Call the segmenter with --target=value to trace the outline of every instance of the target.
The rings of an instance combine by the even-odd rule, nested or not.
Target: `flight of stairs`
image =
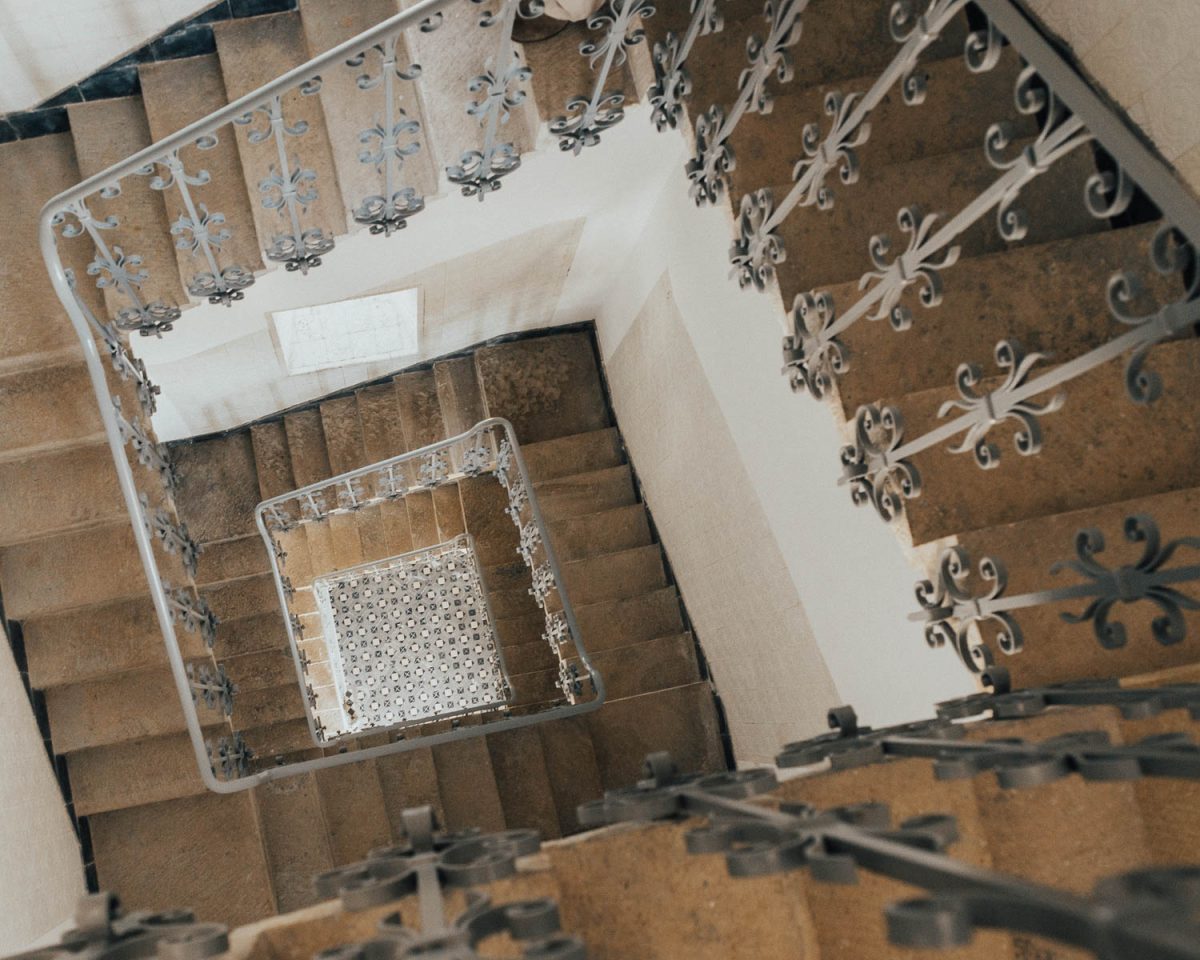
[[[1005,564],[1008,596],[1060,586],[1069,578],[1050,573],[1053,562],[1074,559],[1075,531],[1096,526],[1105,536],[1104,566],[1135,563],[1144,545],[1124,540],[1124,518],[1143,512],[1157,519],[1164,541],[1198,535],[1196,478],[1200,469],[1200,399],[1192,386],[1200,369],[1200,343],[1193,328],[1153,348],[1146,365],[1162,377],[1163,394],[1149,406],[1132,403],[1124,388],[1125,355],[1065,384],[1065,406],[1042,417],[1043,447],[1035,457],[1017,454],[1012,422],[995,425],[989,436],[1003,456],[996,470],[981,470],[970,453],[948,454],[946,441],[912,458],[923,487],[893,526],[932,572],[939,548],[958,542],[973,564],[969,585],[977,597],[989,588],[974,568],[986,556]],[[976,391],[994,390],[1004,380],[992,354],[997,341],[1008,338],[1045,357],[1037,369],[1051,369],[1109,341],[1127,329],[1113,318],[1106,299],[1109,277],[1126,269],[1143,282],[1146,311],[1184,296],[1188,275],[1156,273],[1150,258],[1151,242],[1163,222],[1151,203],[1137,197],[1127,213],[1109,220],[1091,217],[1083,201],[1087,177],[1112,166],[1093,145],[1084,143],[1025,186],[1015,203],[1028,213],[1028,233],[1011,242],[1001,236],[992,212],[961,236],[958,262],[941,270],[941,301],[929,309],[921,303],[922,282],[907,287],[898,304],[911,312],[911,328],[897,333],[886,319],[858,321],[839,337],[850,363],[825,400],[852,443],[856,412],[866,405],[895,406],[902,416],[905,442],[936,428],[943,403],[959,399],[954,380],[960,363],[977,363],[985,374]],[[1007,45],[992,71],[969,73],[962,54],[967,35],[986,22],[968,5],[925,51],[915,71],[928,76],[923,103],[907,105],[897,84],[869,116],[870,138],[856,149],[858,176],[848,185],[831,170],[832,208],[797,207],[778,229],[787,251],[765,293],[790,313],[799,295],[825,291],[840,316],[863,295],[872,237],[887,235],[892,243],[887,261],[902,253],[910,237],[896,223],[900,207],[913,207],[944,224],[1001,174],[985,158],[984,136],[992,124],[1011,123],[1010,157],[1034,138],[1045,116],[1017,111],[1013,92],[1024,61]],[[791,188],[793,165],[804,156],[804,126],[816,123],[823,138],[833,121],[824,111],[826,94],[866,92],[900,48],[886,29],[890,4],[869,0],[810,0],[799,17],[803,27],[790,53],[792,77],[766,81],[774,100],[769,113],[747,112],[729,140],[735,158],[723,199],[737,218],[743,197],[767,187],[778,204]],[[1120,608],[1130,639],[1121,649],[1101,649],[1090,622],[1066,623],[1059,617],[1086,604],[1066,602],[1016,612],[1028,642],[1018,657],[995,654],[1016,687],[1174,669],[1178,678],[1200,678],[1200,615],[1184,610],[1190,636],[1182,644],[1160,645],[1150,635],[1153,603]],[[729,110],[737,93],[749,36],[765,37],[769,21],[759,0],[718,3],[725,27],[698,39],[686,63],[691,82],[678,134],[694,145],[696,122],[715,104]],[[691,13],[685,4],[664,4],[645,24],[650,44],[686,32]],[[796,403],[814,403],[799,382]]]

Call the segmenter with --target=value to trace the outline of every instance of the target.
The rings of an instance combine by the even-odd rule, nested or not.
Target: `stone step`
[[[943,273],[943,301],[930,311],[920,305],[917,284],[900,301],[913,314],[912,328],[897,334],[886,321],[859,321],[839,338],[849,353],[849,371],[839,380],[839,398],[848,417],[862,404],[947,385],[961,362],[986,362],[986,347],[1005,339],[1016,339],[1024,348],[1063,361],[1110,340],[1115,331],[1106,300],[1107,280],[1115,272],[1147,264],[1155,223],[1126,229],[1108,231],[966,259]],[[846,312],[862,294],[855,282],[828,289],[839,314]],[[1164,279],[1145,277],[1148,295],[1176,298],[1183,293]]]
[[[193,146],[183,147],[179,156],[190,175],[202,170],[210,174],[208,183],[188,186],[193,200],[213,214],[220,213],[226,218],[222,228],[230,233],[217,254],[218,263],[223,270],[233,266],[256,272],[264,268],[255,230],[253,206],[258,203],[258,194],[248,195],[242,174],[234,127],[228,124],[218,130],[216,144],[203,150]],[[228,102],[219,61],[215,53],[201,56],[141,64],[138,68],[142,100],[152,138],[157,142],[222,107]],[[180,276],[186,281],[209,268],[202,254],[176,248]],[[169,216],[174,220],[183,210],[177,190],[164,193]]]
[[[248,792],[225,796],[208,794],[101,814],[88,818],[101,889],[120,891],[122,905],[129,910],[164,911],[186,903],[200,917],[232,926],[252,922],[271,915],[277,910],[252,799]]]
[[[393,380],[397,403],[399,419],[405,442],[405,452],[418,449],[443,439],[446,434],[441,412],[435,376],[431,368],[406,372],[398,375]]]
[[[201,587],[200,591],[223,625],[218,628],[218,639],[223,631],[223,626],[228,622],[279,610],[279,601],[273,577],[269,573]]]
[[[519,535],[516,527],[505,511],[509,503],[507,492],[492,475],[463,479],[458,485],[465,528],[472,536],[479,561],[482,566],[521,564],[518,553]]]
[[[643,760],[649,753],[661,750],[669,751],[682,771],[712,772],[724,769],[726,765],[711,687],[704,681],[606,703],[597,711],[586,716],[603,788],[608,789],[630,785],[640,779]]]
[[[386,182],[376,163],[363,163],[360,155],[379,146],[378,140],[364,143],[359,136],[379,124],[386,125],[383,84],[365,92],[356,84],[360,76],[380,76],[380,56],[372,49],[359,67],[337,64],[323,72],[320,96],[331,145],[341,195],[346,204],[348,223],[352,221],[355,209],[369,196],[387,194]],[[309,53],[314,57],[361,33],[398,12],[395,0],[303,0],[299,7]],[[414,138],[422,147],[413,155],[405,156],[391,192],[411,186],[420,198],[437,192],[437,169],[420,133],[400,141],[403,148]],[[394,94],[399,111],[392,123],[406,119],[424,124],[421,96],[421,84],[394,78]],[[404,71],[415,61],[403,36],[398,40],[395,51],[398,69]]]
[[[7,412],[0,425],[0,461],[23,459],[39,454],[86,446],[94,446],[105,440],[97,402],[83,361],[71,361],[29,370],[17,370],[0,375],[0,406]]]
[[[56,754],[67,754],[95,747],[182,732],[186,729],[184,714],[171,672],[165,666],[107,676],[101,679],[54,687],[46,692],[46,704]],[[196,711],[203,727],[224,728],[225,719],[220,707],[210,708],[201,700],[196,703]]]
[[[1157,522],[1164,542],[1200,535],[1200,492],[1193,487],[1152,496],[1113,502],[1075,511],[1023,519],[1010,524],[964,533],[957,539],[971,560],[972,577],[967,586],[977,596],[985,586],[974,574],[982,557],[991,557],[1005,566],[1007,581],[1003,596],[1013,596],[1065,586],[1082,579],[1072,572],[1050,573],[1056,562],[1076,559],[1075,545],[1077,532],[1091,527],[1100,530],[1106,548],[1095,559],[1110,569],[1137,563],[1145,546],[1127,541],[1123,533],[1126,517],[1146,513]],[[1064,614],[1082,612],[1088,602],[1081,600],[1052,603],[1014,611],[1012,615],[1025,637],[1024,649],[1017,655],[1005,656],[990,642],[999,664],[1010,670],[1015,688],[1034,687],[1076,680],[1131,676],[1185,666],[1199,659],[1192,641],[1168,645],[1155,642],[1151,622],[1163,612],[1151,602],[1121,604],[1110,618],[1125,625],[1127,641],[1121,648],[1103,648],[1096,637],[1094,620],[1074,623],[1062,620]],[[1189,638],[1200,635],[1200,612],[1181,610]]]
[[[317,771],[314,775],[334,865],[343,865],[363,860],[371,849],[390,844],[392,833],[380,780],[376,772],[374,760],[338,766]]]
[[[611,424],[590,334],[571,333],[546,336],[481,347],[474,355],[487,415],[510,420],[521,445],[602,429]]]
[[[276,724],[261,726],[255,729],[246,731],[244,735],[245,744],[253,752],[254,762],[263,766],[274,766],[276,758],[297,754],[304,751],[315,751],[315,745],[306,720],[302,718],[293,718]],[[314,755],[319,756],[321,751],[317,750]]]
[[[600,430],[566,436],[521,446],[521,452],[531,479],[535,483],[581,474],[592,473],[621,465],[625,461],[619,432],[614,426]]]
[[[540,738],[560,833],[565,836],[581,830],[576,814],[579,804],[603,795],[603,785],[596,750],[592,740],[587,716],[575,716],[543,723],[536,728]]]
[[[230,721],[235,729],[243,733],[262,727],[269,727],[305,717],[304,695],[293,672],[288,681],[281,685],[239,692],[234,701],[234,711]]]
[[[309,59],[299,12],[292,12],[222,21],[213,27],[224,86],[230,100],[240,98]],[[300,218],[304,228],[320,228],[327,239],[346,233],[346,221],[322,105],[316,96],[303,96],[298,87],[282,95],[283,118],[290,127],[305,122],[308,130],[300,136],[286,138],[289,164],[315,172],[315,180],[308,184],[317,194]],[[268,120],[263,113],[257,111],[251,124],[237,128],[237,144],[248,195],[261,199],[253,207],[260,248],[269,249],[276,234],[291,234],[286,208],[272,211],[263,206],[260,182],[278,170],[279,150],[272,136],[256,144],[248,140],[256,131],[265,130]]]
[[[777,230],[786,248],[786,260],[775,267],[784,304],[791,304],[797,294],[859,279],[874,267],[868,252],[871,238],[879,233],[892,235],[895,253],[902,252],[904,238],[895,224],[900,207],[917,206],[924,212],[950,218],[965,207],[1000,176],[979,147],[927,156],[917,160],[876,167],[854,187],[844,191],[832,210],[802,209],[793,212]],[[1068,154],[1023,189],[1019,202],[1022,208],[1033,211],[1055,209],[1055,217],[1032,215],[1026,238],[1009,244],[999,234],[995,215],[986,215],[963,234],[959,242],[963,256],[975,256],[1022,244],[1042,243],[1106,229],[1106,223],[1091,217],[1082,201],[1062,204],[1060,197],[1077,197],[1095,168],[1091,151],[1084,146]],[[783,183],[771,188],[776,202],[781,202],[791,184]],[[1014,154],[1029,144],[1019,140],[1010,147]],[[946,283],[952,282],[953,266],[944,272]]]
[[[40,689],[95,680],[110,674],[166,665],[166,653],[153,606],[148,595],[24,620],[22,624],[31,686]],[[207,651],[199,634],[178,628],[176,634],[181,652],[186,659],[203,657]]]
[[[109,447],[101,443],[24,459],[0,461],[0,545],[25,542],[115,520],[126,515]]]
[[[370,463],[378,462],[405,453],[407,448],[400,417],[396,387],[390,382],[363,387],[356,392],[360,422],[362,426],[364,449]]]
[[[21,305],[22,313],[37,322],[11,322],[0,325],[0,372],[8,373],[23,366],[40,366],[81,356],[78,340],[44,270],[27,268],[29,253],[38,248],[39,210],[48,198],[81,182],[72,136],[67,132],[0,144],[0,173],[6,188],[0,192],[0,223],[6,225],[0,243],[0,304]],[[94,248],[85,235],[75,239],[58,238],[58,254],[79,280],[78,290],[97,316],[101,316],[102,294],[86,275],[86,265],[94,256]],[[9,428],[21,425],[6,416]],[[58,403],[68,398],[59,393]]]
[[[551,523],[637,503],[631,467],[626,464],[589,473],[576,474],[533,484],[544,520]]]
[[[287,646],[287,636],[282,614],[277,603],[275,609],[223,622],[219,626],[213,651],[219,660]]]
[[[376,770],[383,793],[384,802],[393,837],[398,838],[404,835],[405,831],[402,818],[403,811],[411,807],[428,805],[433,808],[439,823],[445,822],[433,753],[430,747],[417,747],[407,751],[382,757],[375,761]]]
[[[319,901],[312,882],[315,875],[333,868],[335,864],[327,835],[315,775],[307,774],[262,784],[253,793],[269,873],[278,911],[283,913],[313,905]]]
[[[682,632],[684,628],[679,597],[674,587],[663,588],[625,598],[581,605],[573,603],[573,609],[585,647],[590,652],[596,652]],[[526,649],[532,651],[535,644],[546,646],[543,639],[544,617],[539,611],[514,618],[496,620],[496,629],[505,648],[506,657],[510,656],[509,650]]]
[[[283,419],[251,425],[250,434],[256,474],[258,479],[260,501],[273,498],[295,490],[299,486],[293,473],[288,436]]]
[[[466,532],[464,513],[457,483],[440,485],[432,490],[432,498],[439,539],[444,542],[454,539]]]
[[[559,823],[540,735],[536,727],[524,727],[488,735],[486,741],[503,813],[505,825],[508,829],[535,829],[545,840],[562,835]]]
[[[1168,425],[1196,423],[1198,400],[1190,388],[1200,370],[1200,342],[1185,340],[1159,344],[1148,357],[1148,366],[1162,377],[1163,395],[1151,406],[1131,403],[1124,389],[1124,356],[1066,384],[1064,408],[1041,418],[1044,448],[1035,456],[1019,456],[1013,448],[1008,424],[992,430],[989,439],[1003,451],[1003,463],[982,475],[971,454],[947,454],[940,446],[911,458],[923,481],[922,496],[905,504],[914,543],[923,543],[949,535],[1191,487],[1200,468],[1200,443],[1179,443],[1179,434]],[[905,436],[915,438],[938,425],[937,410],[943,402],[958,395],[952,390],[930,390],[903,398],[899,405],[905,421]],[[1000,386],[1001,378],[987,378],[976,388],[983,393]]]
[[[178,733],[142,740],[124,742],[68,754],[67,764],[77,816],[85,816],[132,807],[155,805],[163,801],[206,794],[207,790],[200,778],[191,744],[186,734]]]
[[[0,548],[0,580],[4,585],[6,614],[13,619],[31,619],[76,608],[147,595],[147,585],[129,520],[118,520],[112,523],[72,532],[58,537]],[[164,578],[176,584],[185,582],[183,571],[176,559],[157,551],[160,570]]]
[[[597,557],[602,555],[649,545],[652,541],[647,513],[641,503],[566,519],[548,524],[551,541],[558,562],[565,563]]]
[[[451,831],[477,827],[486,832],[505,829],[504,810],[497,786],[486,740],[481,736],[432,746],[433,760],[437,775],[438,791],[441,796],[445,828]]]
[[[924,103],[914,107],[906,104],[897,83],[869,115],[869,139],[854,150],[862,169],[861,178],[865,182],[880,165],[914,161],[929,155],[980,148],[991,125],[1005,119],[1012,124],[1014,137],[1033,137],[1039,130],[1034,117],[1016,112],[1012,96],[1022,62],[1012,46],[1006,47],[994,70],[974,75],[965,66],[961,45],[943,60],[924,58],[920,69],[928,78]],[[824,137],[832,123],[825,111],[826,96],[837,93],[847,96],[866,93],[878,77],[878,72],[849,79],[821,77],[817,85],[800,87],[793,81],[780,89],[770,114],[748,113],[738,125],[732,141],[736,159],[730,194],[735,201],[767,184],[779,183],[791,176],[794,163],[807,156],[802,135],[807,124],[816,123]],[[842,185],[835,173],[825,181],[839,204],[858,187]]]
[[[168,215],[163,192],[151,189],[149,177],[127,176],[121,180],[121,195],[106,199],[96,195],[88,198],[88,211],[98,219],[116,216],[119,225],[103,234],[105,242],[115,257],[119,247],[125,256],[142,257],[140,269],[148,275],[140,283],[139,294],[147,304],[157,301],[185,307],[189,301],[180,280]],[[98,174],[147,147],[154,141],[140,96],[82,102],[68,105],[67,110],[80,173],[85,178]],[[104,290],[109,315],[115,316],[118,310],[130,306],[130,301],[113,285]],[[95,282],[89,278],[78,277],[80,282]]]
[[[332,472],[319,409],[311,408],[292,412],[284,416],[284,423],[293,475],[297,489],[332,477]]]
[[[443,11],[441,25],[433,32],[423,32],[416,26],[405,31],[409,52],[423,68],[419,84],[424,122],[423,149],[431,152],[439,177],[447,166],[460,164],[465,152],[481,150],[484,140],[484,133],[479,118],[468,115],[467,107],[482,95],[467,89],[472,80],[489,69],[488,60],[495,55],[502,40],[500,29],[479,27],[481,14],[479,8],[452,6]],[[499,135],[500,143],[512,142],[521,154],[533,149],[538,126],[536,111],[529,97],[512,109]],[[414,5],[416,0],[397,0],[397,7],[407,9]],[[455,50],[455,56],[445,56],[445,50]]]
[[[294,661],[290,649],[280,647],[245,654],[224,659],[222,663],[230,680],[237,686],[239,696],[253,691],[285,686],[296,686],[297,680]]]
[[[258,535],[254,520],[254,510],[261,499],[253,446],[248,431],[238,431],[198,441],[188,441],[172,445],[171,455],[180,477],[176,498],[181,520],[186,524],[193,539],[200,543]]]
[[[354,395],[326,401],[320,404],[319,408],[332,474],[337,475],[367,465],[371,462],[365,453],[362,427],[359,417],[357,403]]]
[[[433,373],[443,424],[444,435],[450,437],[465,433],[487,416],[473,358],[467,355],[433,363]]]
[[[270,572],[271,567],[269,550],[257,531],[254,535],[204,544],[200,556],[195,579],[198,584],[211,584],[258,575]]]

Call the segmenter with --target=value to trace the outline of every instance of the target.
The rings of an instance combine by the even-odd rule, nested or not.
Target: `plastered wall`
[[[0,955],[7,955],[50,939],[73,913],[76,901],[85,888],[78,845],[7,639],[0,632]]]

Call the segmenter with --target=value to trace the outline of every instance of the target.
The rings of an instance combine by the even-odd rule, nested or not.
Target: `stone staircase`
[[[429,803],[449,828],[530,826],[553,838],[576,830],[575,805],[637,779],[644,754],[666,748],[684,770],[724,768],[713,696],[606,402],[590,337],[576,332],[488,345],[230,433],[177,446],[179,512],[204,550],[195,582],[221,620],[213,653],[239,688],[232,720],[260,765],[314,756],[268,565],[251,517],[260,500],[462,431],[485,415],[505,416],[516,425],[588,648],[609,684],[611,702],[587,717],[425,748],[218,797],[200,782],[78,344],[40,269],[29,266],[42,201],[396,11],[392,2],[309,2],[290,12],[219,25],[215,54],[142,66],[141,96],[70,106],[71,132],[0,145],[0,303],[8,307],[0,338],[0,579],[6,617],[22,622],[32,686],[45,692],[55,750],[66,756],[75,814],[88,820],[100,880],[135,908],[189,904],[205,917],[237,924],[312,903],[311,875],[403,838],[402,809]],[[1083,526],[1107,532],[1111,564],[1133,562],[1141,547],[1118,542],[1124,517],[1149,512],[1163,529],[1194,536],[1197,505],[1197,342],[1190,334],[1158,346],[1150,360],[1168,388],[1153,406],[1132,405],[1122,393],[1123,357],[1072,382],[1064,409],[1044,417],[1042,453],[1017,457],[1004,424],[995,429],[1006,458],[995,472],[935,448],[915,456],[924,492],[907,503],[897,533],[925,552],[949,542],[1006,562],[1010,594],[1041,589]],[[903,411],[907,437],[934,427],[961,361],[983,362],[1002,336],[1066,362],[1112,336],[1103,280],[1128,264],[1145,264],[1155,218],[1096,219],[1070,197],[1101,162],[1087,145],[1053,166],[1021,192],[1032,219],[1022,238],[1006,240],[988,216],[964,235],[937,309],[925,310],[915,286],[901,297],[915,321],[901,334],[881,322],[858,322],[841,337],[854,363],[829,393],[833,413],[851,423],[864,404],[888,403]],[[592,929],[611,955],[731,955],[795,956],[798,924],[807,957],[888,957],[881,927],[866,923],[900,888],[874,878],[850,893],[788,880],[731,881],[720,864],[678,863],[681,826],[667,824],[552,849],[569,927]],[[892,94],[873,111],[858,182],[838,185],[832,210],[798,209],[779,229],[787,251],[771,281],[784,306],[816,289],[847,305],[857,297],[872,237],[896,230],[899,204],[953,213],[995,178],[979,147],[990,124],[1008,118],[1018,148],[1038,135],[1037,119],[1011,106],[1020,61],[1010,47],[990,73],[967,74],[960,53],[971,22],[964,14],[924,54],[929,92],[917,107]],[[1076,890],[1126,866],[1200,857],[1174,811],[1195,803],[1189,787],[1155,794],[1150,785],[1057,783],[1016,795],[976,783],[935,784],[925,760],[799,779],[782,787],[783,798],[823,804],[886,798],[901,817],[932,807],[953,810],[965,830],[966,859]],[[765,186],[786,195],[805,124],[818,119],[830,90],[862,90],[896,53],[880,0],[812,0],[789,82],[778,87],[771,113],[747,113],[730,140],[737,160],[723,192],[734,203]],[[352,563],[470,531],[484,556],[510,672],[535,696],[552,686],[551,663],[520,590],[504,591],[513,529],[496,527],[483,493],[466,482],[307,539],[309,562]],[[1063,604],[1021,612],[1028,648],[1003,662],[1017,687],[1104,676],[1200,677],[1194,642],[1098,648],[1089,623],[1062,623]],[[351,211],[366,182],[354,135],[364,118],[346,79],[327,78],[317,97],[285,97],[289,116],[310,124],[301,153],[322,186],[308,220],[333,237],[354,228]],[[256,200],[272,157],[240,127],[202,157],[214,177],[195,194],[242,225],[225,252],[248,270],[260,270],[278,223]],[[441,62],[423,52],[472,25],[449,18],[439,33],[405,39],[431,66],[407,102],[428,126],[428,149],[405,164],[413,184],[429,194],[465,139],[462,86],[475,61]],[[122,219],[113,239],[146,258],[145,298],[185,304],[191,261],[170,242],[168,204],[143,181],[96,205]],[[724,29],[694,47],[685,129],[715,105],[733,103],[748,35],[762,32],[759,0],[723,3]],[[525,147],[583,79],[574,28],[524,51],[535,70],[532,99],[513,113],[509,135]],[[954,956],[1069,956],[995,934]],[[1175,727],[1119,719],[1107,708],[1084,718],[1119,742]],[[688,25],[686,4],[663,4],[646,26],[650,43]],[[1014,725],[1014,735],[1043,738],[1062,731],[1051,716]],[[117,306],[111,292],[79,287],[98,317]],[[1131,637],[1148,635],[1152,615],[1134,607],[1123,617]],[[67,243],[63,255],[78,277],[86,276],[86,252]],[[197,635],[179,631],[185,659],[208,656]],[[200,706],[201,720],[215,733],[228,728],[223,715]],[[631,60],[621,81],[631,93],[646,89]],[[1150,292],[1178,295],[1180,278],[1162,277]],[[187,580],[175,557],[161,555],[167,578]]]

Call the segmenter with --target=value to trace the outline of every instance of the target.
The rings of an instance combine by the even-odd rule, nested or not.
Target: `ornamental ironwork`
[[[909,617],[923,622],[926,641],[935,648],[949,644],[973,672],[987,671],[996,661],[980,628],[987,625],[1002,653],[1012,655],[1023,649],[1024,637],[1013,611],[1073,600],[1086,602],[1080,611],[1063,611],[1058,616],[1067,623],[1092,622],[1095,640],[1105,649],[1119,649],[1129,641],[1125,625],[1110,618],[1115,607],[1149,602],[1161,612],[1151,623],[1150,633],[1160,645],[1174,645],[1186,639],[1187,629],[1183,612],[1200,610],[1200,601],[1181,590],[1183,586],[1200,580],[1200,563],[1170,563],[1182,549],[1200,551],[1200,537],[1184,536],[1164,543],[1155,520],[1144,513],[1127,516],[1122,527],[1126,542],[1142,547],[1140,555],[1133,563],[1107,568],[1100,559],[1107,542],[1097,527],[1080,529],[1075,535],[1075,559],[1053,563],[1049,571],[1052,576],[1069,569],[1082,577],[1082,582],[1018,595],[1006,595],[1007,578],[1003,564],[993,557],[981,557],[977,572],[985,585],[981,593],[969,587],[970,561],[965,549],[956,545],[941,552],[935,577],[916,584],[916,597],[923,610]]]
[[[648,92],[647,99],[652,108],[651,118],[658,130],[675,129],[683,112],[683,100],[692,93],[692,81],[686,67],[686,61],[697,38],[722,31],[724,23],[716,0],[691,0],[691,20],[682,38],[669,31],[661,42],[656,42],[651,53],[655,79]]]

